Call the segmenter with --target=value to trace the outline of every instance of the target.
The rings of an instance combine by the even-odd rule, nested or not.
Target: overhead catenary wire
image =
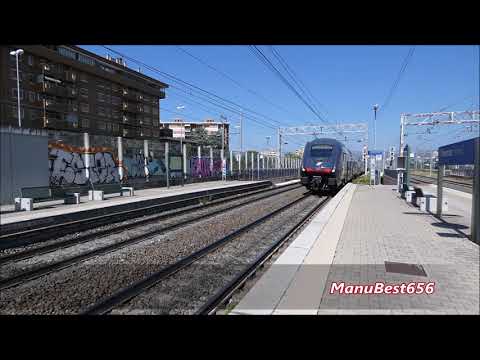
[[[163,76],[169,79],[177,85],[169,84],[170,88],[175,88],[185,93],[185,95],[193,97],[209,103],[224,110],[228,111],[240,116],[247,120],[250,120],[266,128],[276,130],[276,126],[271,124],[271,122],[275,122],[281,124],[279,121],[272,119],[254,110],[252,110],[243,105],[240,105],[230,100],[188,82],[158,69],[130,56],[104,45],[100,46],[118,55],[125,59],[142,66],[146,69]],[[259,119],[258,117],[251,114],[256,114],[270,120]]]
[[[416,47],[417,46],[414,46],[410,47],[408,52],[402,63],[401,67],[393,84],[389,91],[387,96],[385,100],[379,110],[382,111],[386,109],[389,104],[398,86],[403,75],[404,74],[409,62],[415,51]]]
[[[282,123],[263,114],[262,114],[243,105],[238,104],[233,101],[213,93],[189,82],[181,79],[173,75],[160,70],[155,67],[148,65],[137,59],[135,59],[120,52],[104,45],[100,45],[104,48],[119,55],[128,60],[136,63],[151,71],[159,74],[169,79],[180,86],[176,86],[170,83],[170,86],[181,90],[181,86],[182,86],[190,90],[190,96],[198,96],[200,94],[209,99],[213,104],[218,106],[220,104],[237,107],[240,110],[235,110],[235,112],[244,114],[247,119],[252,119],[253,115],[250,114],[255,114],[262,117],[268,121],[282,124]],[[256,121],[263,121],[257,118]],[[197,93],[195,95],[191,92]]]
[[[262,51],[261,49],[254,45],[249,46],[249,48],[252,53],[256,56],[259,61],[263,64],[281,80],[311,111],[323,122],[328,123],[328,121],[324,119],[322,115],[303,97],[291,83],[275,66]]]
[[[271,101],[267,98],[261,94],[256,91],[246,87],[229,75],[215,67],[211,65],[204,60],[197,56],[193,54],[189,51],[180,46],[175,46],[182,52],[196,60],[200,63],[214,71],[230,81],[242,89],[257,97],[267,103],[281,111],[291,114],[290,110]]]
[[[315,105],[317,104],[326,109],[326,107],[317,100],[313,94],[301,79],[289,65],[279,52],[274,46],[268,46],[271,52],[290,77],[295,83],[299,89],[309,101],[316,110],[321,114],[321,110]]]

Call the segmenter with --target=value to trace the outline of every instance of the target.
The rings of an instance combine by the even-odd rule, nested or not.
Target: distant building
[[[172,131],[173,138],[181,138],[191,140],[196,129],[204,129],[207,136],[216,137],[221,136],[222,129],[224,129],[224,145],[227,149],[229,145],[229,123],[216,121],[213,119],[207,119],[202,122],[189,122],[182,119],[176,119],[172,121],[162,121],[161,124]]]
[[[165,90],[169,85],[127,67],[123,59],[108,57],[104,58],[93,53],[72,45],[42,45],[22,46],[0,46],[0,124],[4,126],[18,126],[17,96],[20,96],[21,106],[22,128],[57,130],[130,138],[145,139],[171,136],[170,132],[160,125],[160,100],[165,98]],[[19,59],[20,94],[17,94],[16,56],[10,55],[10,51],[22,48],[24,52]]]

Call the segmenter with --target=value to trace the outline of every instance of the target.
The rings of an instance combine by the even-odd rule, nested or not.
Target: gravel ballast
[[[234,229],[238,228],[252,221],[273,210],[281,207],[306,192],[302,187],[291,191],[244,206],[238,209],[226,210],[234,204],[225,204],[225,213],[195,223],[139,243],[108,254],[96,257],[68,268],[2,291],[0,295],[0,314],[74,314],[80,312],[97,301],[171,263],[215,241]]]

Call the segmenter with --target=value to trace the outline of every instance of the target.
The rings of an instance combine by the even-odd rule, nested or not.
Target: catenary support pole
[[[260,153],[257,153],[257,180],[261,179],[260,178]]]
[[[169,179],[170,175],[169,168],[170,167],[169,160],[169,145],[168,141],[165,141],[165,159],[166,177],[166,185],[168,189],[170,185]]]
[[[471,240],[476,243],[480,245],[480,227],[478,223],[480,215],[480,142],[478,137],[475,141],[474,150],[475,148],[474,163],[474,174],[472,193],[472,201],[471,224]]]
[[[85,167],[85,175],[87,180],[90,180],[90,166],[91,166],[90,162],[91,158],[90,149],[89,135],[88,133],[84,133],[84,153],[85,161],[84,159]]]
[[[149,182],[149,178],[148,161],[148,153],[149,149],[148,144],[148,140],[146,139],[144,139],[144,171],[146,182]]]
[[[183,145],[183,170],[182,179],[183,177],[182,186],[184,183],[186,178],[187,170],[187,145],[185,142]]]
[[[442,214],[443,191],[443,170],[445,166],[444,164],[440,165],[439,166],[437,178],[437,216],[440,218]]]
[[[124,181],[123,180],[124,175],[123,168],[123,146],[122,137],[117,137],[117,150],[118,166],[118,170],[120,182]]]
[[[230,173],[231,178],[233,175],[233,169],[234,171],[233,164],[233,152],[234,151],[230,150],[230,167],[229,165]]]

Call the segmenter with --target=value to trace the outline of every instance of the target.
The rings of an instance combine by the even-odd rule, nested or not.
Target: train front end
[[[336,144],[327,140],[322,141],[316,140],[315,141],[307,143],[304,151],[303,164],[301,171],[301,184],[315,192],[319,192],[323,190],[334,190],[337,188],[336,159]]]

